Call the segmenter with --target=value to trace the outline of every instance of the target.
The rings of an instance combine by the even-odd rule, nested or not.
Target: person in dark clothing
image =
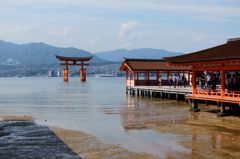
[[[201,88],[204,89],[205,87],[205,82],[206,80],[204,75],[201,75],[201,80],[200,78],[201,82]]]

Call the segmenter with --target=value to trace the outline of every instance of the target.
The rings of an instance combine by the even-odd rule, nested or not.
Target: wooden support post
[[[192,103],[190,110],[188,111],[195,112],[199,112],[200,110],[198,107],[198,101],[193,99],[191,105]]]
[[[222,102],[221,105],[221,110],[220,108],[221,113],[225,113],[226,109],[225,111],[225,106]]]
[[[220,109],[220,113],[216,114],[221,117],[222,117],[226,115],[226,112],[224,103],[221,102],[220,105],[221,105]]]

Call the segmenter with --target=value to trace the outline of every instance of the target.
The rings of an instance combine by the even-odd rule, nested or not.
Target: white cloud
[[[139,25],[139,23],[135,21],[129,21],[122,23],[120,26],[118,33],[118,37],[121,38],[125,39],[129,39],[133,38],[137,36],[136,29]]]
[[[69,35],[71,31],[71,29],[69,28],[64,28],[60,29],[56,29],[49,31],[49,34],[54,36],[65,37]]]

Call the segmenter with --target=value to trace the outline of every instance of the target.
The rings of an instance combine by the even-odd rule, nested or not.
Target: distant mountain
[[[85,57],[90,56],[94,56],[90,63],[95,63],[97,64],[102,63],[106,63],[107,61],[98,57],[94,55],[89,52],[75,48],[71,47],[67,48],[62,48],[53,46],[43,43],[36,43],[22,44],[18,44],[2,41],[0,41],[0,64],[5,65],[48,65],[57,64],[58,62],[56,58],[55,59],[55,55],[70,56],[81,56]]]
[[[121,49],[110,51],[94,53],[99,57],[110,61],[116,61],[114,62],[121,61],[122,61],[124,57],[129,58],[137,58],[154,59],[160,59],[163,57],[174,56],[179,55],[182,53],[169,51],[162,49],[156,49],[146,48],[142,48],[140,49],[129,50],[125,49]]]

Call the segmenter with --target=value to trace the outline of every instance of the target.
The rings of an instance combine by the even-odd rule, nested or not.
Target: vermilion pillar
[[[193,71],[192,74],[192,94],[195,95],[196,93],[196,71]]]
[[[221,71],[221,97],[224,97],[225,89],[225,71]]]
[[[156,71],[156,80],[159,81],[159,76],[160,72],[158,71]]]
[[[133,74],[132,70],[131,72],[130,70],[130,88],[132,86]]]
[[[64,81],[68,81],[68,68],[65,68],[64,71]]]
[[[137,80],[137,73],[138,72],[134,71],[134,81]]]
[[[80,80],[82,81],[86,81],[86,69],[82,68],[81,67],[80,74]]]

